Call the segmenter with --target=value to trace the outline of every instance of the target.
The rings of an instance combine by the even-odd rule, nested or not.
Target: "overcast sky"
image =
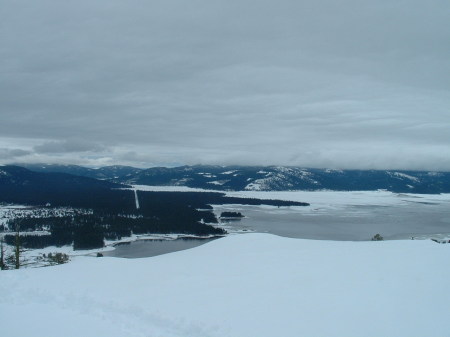
[[[185,164],[239,164],[290,165],[312,167],[347,168],[450,170],[450,1],[446,0],[237,0],[64,0],[1,0],[0,5],[0,163],[23,162],[69,163],[95,166],[123,164],[145,167],[158,165],[171,166]]]

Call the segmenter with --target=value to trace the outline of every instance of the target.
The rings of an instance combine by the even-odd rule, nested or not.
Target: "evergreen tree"
[[[19,269],[20,267],[20,221],[18,220],[16,220],[15,227],[16,231],[15,238],[15,269]]]

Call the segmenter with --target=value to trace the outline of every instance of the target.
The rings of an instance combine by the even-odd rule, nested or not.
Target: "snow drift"
[[[185,337],[218,336],[271,336],[346,336],[443,336],[450,312],[450,271],[447,264],[450,259],[450,246],[428,241],[350,242],[316,241],[284,238],[266,234],[232,235],[190,250],[150,258],[130,260],[113,258],[77,257],[70,264],[54,267],[0,272],[0,313],[3,336],[77,336],[181,336]]]

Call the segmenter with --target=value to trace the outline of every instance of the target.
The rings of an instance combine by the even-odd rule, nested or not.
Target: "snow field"
[[[184,192],[215,192],[224,193],[228,196],[235,197],[265,199],[272,199],[305,202],[310,203],[312,207],[322,207],[331,208],[362,205],[384,206],[397,205],[401,205],[406,203],[425,202],[450,203],[450,194],[415,194],[395,193],[383,190],[373,191],[277,191],[223,191],[207,190],[182,186],[161,186],[133,185],[133,189],[145,191],[161,191]]]
[[[9,336],[151,336],[216,337],[331,336],[359,337],[364,336],[447,336],[445,328],[450,312],[450,271],[447,267],[450,256],[450,245],[424,241],[344,242],[291,239],[265,234],[231,235],[192,249],[150,258],[130,260],[111,258],[75,257],[71,263],[54,267],[0,272],[0,316],[2,320],[2,335]],[[24,319],[28,324],[20,324]]]

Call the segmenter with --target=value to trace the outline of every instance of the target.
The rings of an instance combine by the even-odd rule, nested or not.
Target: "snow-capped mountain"
[[[316,169],[296,167],[270,166],[208,166],[204,165],[173,167],[175,168],[159,167],[141,169],[125,166],[111,166],[95,169],[72,165],[52,165],[37,164],[25,166],[30,170],[41,172],[62,172],[120,183],[148,185],[181,186],[217,190],[260,190],[264,191],[303,190],[333,190],[346,191],[383,189],[395,192],[426,193],[450,193],[450,172],[411,171],[391,170],[348,170]]]
[[[289,190],[369,190],[385,189],[396,192],[427,193],[435,193],[450,192],[450,173],[436,172],[401,171],[351,170],[310,169],[306,168],[273,166],[267,167],[219,166],[183,166],[174,168],[152,168],[141,171],[135,175],[120,181],[131,184],[160,185],[171,185],[220,190],[272,190],[276,191]]]

